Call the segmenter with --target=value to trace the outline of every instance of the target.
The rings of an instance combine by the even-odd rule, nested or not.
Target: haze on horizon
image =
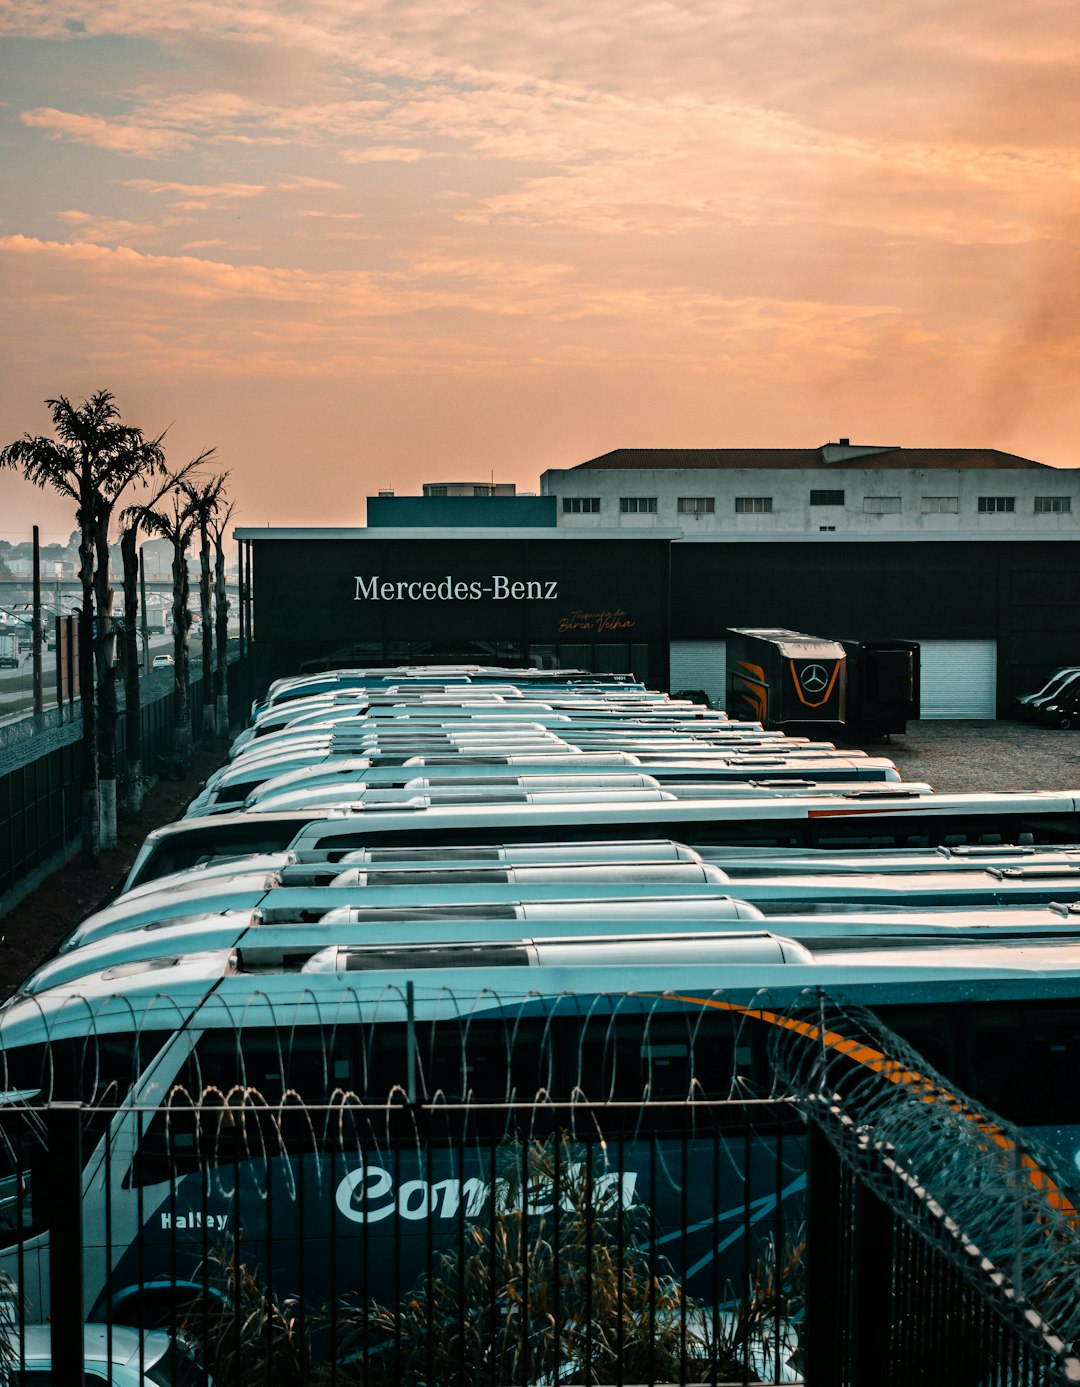
[[[474,3],[410,0],[176,0],[165,9],[128,0],[0,0],[5,95],[0,111],[5,190],[0,225],[4,325],[0,441],[49,429],[44,398],[112,390],[127,422],[167,435],[175,464],[213,445],[231,473],[239,524],[362,524],[364,496],[386,487],[414,493],[424,480],[497,480],[535,490],[540,473],[621,446],[813,446],[838,437],[883,444],[998,447],[1064,467],[1080,464],[1080,256],[1080,26],[1065,0],[880,0],[872,7],[845,0],[617,0]],[[74,528],[70,506],[0,472],[0,538],[24,538],[35,520],[54,539]]]

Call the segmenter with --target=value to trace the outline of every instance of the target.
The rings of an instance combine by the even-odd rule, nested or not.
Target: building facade
[[[1080,663],[1080,473],[984,450],[865,450],[843,443],[811,450],[759,450],[764,466],[751,466],[745,450],[620,450],[577,468],[544,474],[541,497],[371,498],[365,530],[238,530],[253,559],[256,663],[264,680],[322,664],[390,664],[462,661],[633,672],[648,683],[674,691],[700,689],[723,704],[727,627],[783,626],[834,639],[902,638],[921,642],[923,717],[994,718],[1059,665]]]
[[[990,449],[911,449],[852,444],[846,439],[814,449],[618,449],[569,469],[548,470],[541,478],[542,494],[556,498],[559,525],[571,528],[680,528],[686,536],[717,535],[767,537],[818,534],[931,536],[973,534],[991,538],[1021,533],[1037,537],[1075,534],[1080,515],[1080,471],[1053,468],[1019,456]]]

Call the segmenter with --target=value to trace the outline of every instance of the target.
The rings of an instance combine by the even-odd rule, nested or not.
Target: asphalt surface
[[[30,652],[23,652],[18,670],[6,668],[0,671],[0,721],[22,717],[33,709],[33,677],[32,656]],[[45,708],[55,707],[56,677],[56,655],[50,650],[43,655],[43,691]],[[151,657],[172,651],[173,641],[171,634],[154,633],[149,641]],[[190,643],[192,666],[196,665],[200,656],[201,647],[197,639]]]

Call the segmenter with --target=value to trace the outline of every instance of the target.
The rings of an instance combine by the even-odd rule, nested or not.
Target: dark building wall
[[[1036,686],[1047,671],[1060,664],[1080,663],[1080,542],[976,542],[847,543],[675,544],[672,549],[672,639],[721,639],[727,626],[782,626],[836,638],[984,639],[998,642],[998,710],[1004,713],[1015,694]]]
[[[672,637],[676,639],[722,639],[728,626],[781,626],[827,636],[840,625],[867,636],[908,636],[909,628],[926,637],[988,639],[998,635],[998,545],[977,544],[836,544],[772,542],[765,544],[675,544],[672,553]]]
[[[255,640],[262,672],[269,677],[295,672],[299,664],[356,643],[382,643],[386,650],[410,642],[438,642],[444,649],[471,642],[502,643],[517,649],[553,644],[629,644],[650,646],[649,676],[652,683],[667,681],[669,543],[665,540],[640,541],[441,538],[254,539]]]
[[[542,647],[562,660],[584,663],[596,646],[634,646],[631,668],[657,686],[666,684],[668,640],[722,640],[728,626],[784,626],[831,638],[982,639],[998,642],[998,711],[1060,664],[1080,663],[1080,542],[854,542],[682,543],[644,537],[629,540],[520,538],[374,538],[365,538],[299,539],[253,537],[256,669],[263,680],[296,672],[301,664],[367,641],[393,662],[425,657],[410,653],[409,642],[432,642],[445,658],[469,658],[470,642],[483,645],[470,658],[498,664]]]

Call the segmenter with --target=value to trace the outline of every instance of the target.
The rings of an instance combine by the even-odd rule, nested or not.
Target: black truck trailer
[[[726,707],[730,716],[760,721],[765,727],[788,729],[810,725],[842,729],[846,720],[846,653],[842,643],[782,628],[728,628],[727,633]]]
[[[846,656],[846,723],[851,731],[872,736],[906,732],[908,721],[920,718],[920,647],[918,642],[899,639],[853,640],[840,640]]]

